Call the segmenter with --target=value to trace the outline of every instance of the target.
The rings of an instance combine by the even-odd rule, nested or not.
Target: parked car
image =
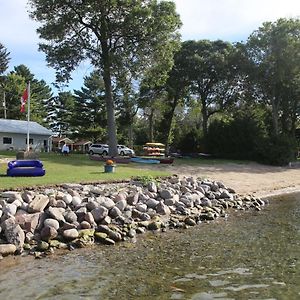
[[[108,155],[109,150],[109,146],[106,144],[92,144],[89,148],[88,154],[89,153],[91,155],[96,154],[106,156],[104,155]]]
[[[127,155],[125,156],[134,156],[135,154],[134,150],[133,150],[129,148],[124,145],[117,145],[118,153],[119,155],[123,156]]]

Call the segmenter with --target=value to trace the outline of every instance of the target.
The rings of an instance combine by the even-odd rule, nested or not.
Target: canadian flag
[[[29,97],[29,83],[23,93],[22,97],[21,98],[21,103],[20,112],[23,112],[21,113],[25,112],[25,105]]]

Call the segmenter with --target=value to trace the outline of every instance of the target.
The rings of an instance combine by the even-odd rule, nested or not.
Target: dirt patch
[[[266,166],[255,163],[241,164],[230,163],[226,164],[201,165],[194,166],[186,165],[153,165],[141,166],[141,168],[161,169],[180,176],[192,176],[211,179],[212,180],[221,181],[226,185],[234,189],[238,194],[254,194],[258,196],[262,196],[273,195],[286,192],[300,192],[300,168],[280,167]]]

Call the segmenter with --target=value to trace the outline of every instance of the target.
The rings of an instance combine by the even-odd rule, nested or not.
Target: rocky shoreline
[[[221,182],[198,179],[191,177],[182,177],[173,176],[160,181],[149,180],[133,181],[126,183],[102,184],[66,184],[53,188],[39,188],[35,190],[7,191],[0,193],[0,258],[8,255],[27,254],[40,258],[52,253],[57,249],[71,249],[86,247],[98,243],[113,245],[118,242],[134,239],[137,234],[141,234],[148,230],[153,231],[163,231],[174,228],[185,228],[226,216],[229,209],[254,209],[259,210],[266,204],[266,200],[251,196],[238,196],[233,189],[227,187]]]

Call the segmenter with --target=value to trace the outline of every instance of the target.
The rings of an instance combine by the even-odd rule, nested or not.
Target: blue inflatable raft
[[[42,162],[38,160],[16,160],[8,162],[7,175],[8,176],[14,177],[19,176],[44,176],[45,174],[45,170],[44,170]]]
[[[159,160],[151,159],[146,159],[139,157],[132,157],[131,160],[133,162],[139,163],[154,164],[159,164],[160,162]]]

